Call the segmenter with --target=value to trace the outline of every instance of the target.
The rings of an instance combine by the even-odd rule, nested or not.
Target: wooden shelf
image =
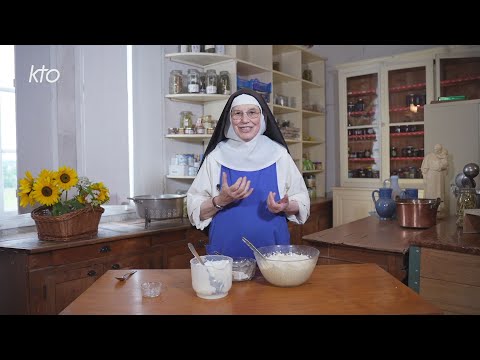
[[[274,70],[272,70],[273,76],[273,82],[276,83],[280,83],[296,81],[301,81],[301,79],[299,79],[288,74]]]
[[[164,136],[167,138],[178,139],[182,140],[195,141],[206,139],[210,139],[212,135],[210,134],[191,134],[193,135],[185,134],[169,134]]]
[[[407,161],[412,160],[419,161],[424,159],[424,157],[391,157],[390,160],[393,161]]]
[[[376,134],[368,134],[364,135],[349,135],[348,138],[350,140],[376,140]]]
[[[375,114],[375,110],[370,110],[372,111],[359,111],[349,112],[347,113],[349,117],[350,116],[356,117],[359,116],[371,116]]]
[[[367,90],[351,91],[349,91],[347,92],[347,96],[358,96],[373,95],[377,95],[376,89],[371,89]]]
[[[440,81],[440,86],[443,87],[453,86],[464,83],[472,81],[480,80],[480,75],[476,76],[470,76],[461,78],[445,80]]]
[[[292,113],[300,111],[299,109],[290,107],[273,104],[273,109],[275,114],[281,114]]]
[[[305,140],[301,142],[306,146],[312,146],[319,145],[324,143],[324,141],[315,141]]]
[[[377,160],[374,158],[348,158],[348,161],[351,162],[374,162]]]
[[[410,107],[394,107],[389,109],[389,112],[404,112],[406,111],[411,112],[410,109]],[[418,111],[419,110],[423,110],[424,108],[424,106],[417,106]]]
[[[389,92],[391,93],[407,91],[409,90],[424,89],[426,88],[426,83],[422,82],[424,83],[419,83],[407,85],[392,87],[393,88],[389,88]]]
[[[271,72],[272,70],[255,64],[253,63],[242,60],[237,60],[237,74],[240,76],[250,76],[255,75],[260,73]]]
[[[194,53],[188,52],[190,53],[171,53],[164,55],[172,61],[189,65],[200,66],[204,66],[211,65],[219,63],[233,59],[231,56],[222,54],[208,53]]]
[[[394,133],[390,133],[390,136],[393,137],[397,137],[414,136],[422,136],[426,133],[423,131],[416,131],[414,132],[408,132]]]
[[[229,97],[229,95],[215,94],[169,94],[165,96],[165,97],[174,101],[203,104],[207,102],[223,100],[227,100]]]
[[[311,88],[315,89],[319,88],[323,88],[323,86],[319,84],[317,84],[313,82],[303,79],[302,78],[302,82],[303,88],[307,89]]]
[[[321,169],[319,170],[304,170],[303,169],[302,174],[308,174],[321,173],[325,170]]]

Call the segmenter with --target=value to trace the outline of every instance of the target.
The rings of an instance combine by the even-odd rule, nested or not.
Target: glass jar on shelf
[[[173,70],[170,72],[169,83],[169,93],[172,94],[178,94],[182,93],[183,89],[183,75],[181,70]]]
[[[190,111],[182,111],[180,114],[180,128],[191,128],[192,126],[192,121],[193,113]]]
[[[216,70],[214,69],[208,69],[206,75],[206,93],[209,94],[216,94],[217,92],[217,77]]]
[[[200,91],[200,74],[198,70],[194,69],[188,69],[188,93],[199,93]]]
[[[229,72],[227,71],[220,71],[220,78],[219,87],[218,91],[220,94],[229,95],[231,94],[231,90]]]
[[[215,45],[204,45],[205,52],[208,53],[215,53],[216,51]]]

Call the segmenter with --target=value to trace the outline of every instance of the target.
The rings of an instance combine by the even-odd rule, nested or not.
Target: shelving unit
[[[272,83],[272,91],[268,99],[269,105],[279,124],[288,121],[300,131],[300,137],[295,139],[286,139],[291,155],[302,173],[315,175],[317,197],[325,197],[325,63],[326,59],[311,52],[302,46],[292,45],[227,45],[225,55],[197,53],[171,53],[164,55],[169,61],[193,66],[203,71],[216,68],[217,74],[224,69],[230,73],[231,92],[237,91],[237,77],[248,80],[257,79],[263,83]],[[218,119],[229,95],[183,94],[166,94],[166,99],[173,101],[201,105],[203,109],[203,114],[211,114],[214,120]],[[170,134],[165,136],[173,141],[203,144],[204,150],[211,135],[188,135]],[[322,162],[322,170],[303,171],[301,158],[305,153],[312,162]],[[288,96],[290,106],[284,106],[275,103],[275,93]],[[307,68],[312,71],[312,81],[302,79],[303,71]],[[167,179],[190,180],[195,177],[187,177],[167,176]],[[279,62],[280,66],[279,71],[273,69],[272,65],[274,61]],[[172,126],[168,123],[166,127],[176,127],[176,114],[172,119]],[[293,107],[290,102],[292,98],[296,99]],[[166,154],[167,159],[174,154]]]

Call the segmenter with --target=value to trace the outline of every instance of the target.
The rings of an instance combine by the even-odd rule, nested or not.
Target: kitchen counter
[[[59,314],[66,315],[95,314],[99,315],[114,314],[129,314],[156,315],[165,314],[188,315],[192,314],[203,315],[220,315],[263,314],[267,315],[352,314],[441,314],[440,310],[423,299],[410,289],[375,264],[340,265],[317,266],[308,282],[298,287],[284,288],[271,285],[260,275],[249,281],[233,283],[228,295],[224,298],[215,300],[207,300],[197,297],[191,285],[191,273],[189,269],[158,269],[138,270],[127,282],[119,282],[113,277],[125,273],[119,270],[109,270]],[[139,285],[146,281],[159,281],[166,285],[166,289],[158,298],[142,298]]]
[[[464,234],[462,228],[458,228],[455,223],[457,217],[453,216],[450,216],[445,219],[438,222],[436,226],[424,230],[409,241],[410,245],[414,245],[425,248],[449,251],[474,255],[480,255],[480,234],[470,233],[472,234]]]
[[[370,262],[375,263],[406,284],[408,280],[408,253],[410,240],[424,230],[418,229],[401,228],[395,220],[381,220],[375,216],[370,216],[352,222],[307,235],[303,237],[304,243],[320,249],[319,264],[364,263]]]
[[[37,234],[36,227],[22,227],[9,232],[7,235],[0,235],[0,249],[24,250],[29,253],[36,253],[86,245],[100,243],[106,240],[117,240],[129,238],[133,236],[143,236],[165,232],[193,228],[187,218],[156,221],[152,221],[148,229],[144,228],[145,222],[143,219],[138,218],[132,220],[116,221],[99,224],[98,235],[85,239],[66,241],[40,241]]]

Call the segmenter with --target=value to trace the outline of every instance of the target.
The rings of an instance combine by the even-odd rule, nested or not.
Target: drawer
[[[54,265],[61,265],[68,264],[90,260],[103,258],[114,255],[122,255],[139,251],[146,249],[150,246],[150,237],[142,237],[140,238],[136,238],[113,241],[65,249],[54,251],[52,256]]]
[[[186,234],[185,230],[181,230],[177,231],[167,232],[152,236],[152,238],[151,242],[152,246],[156,246],[164,244],[169,242],[182,240],[186,238]]]
[[[139,254],[135,255],[126,257],[109,257],[105,263],[105,271],[111,270],[122,269],[146,269],[150,268],[150,259],[149,261],[150,255],[148,254]]]

